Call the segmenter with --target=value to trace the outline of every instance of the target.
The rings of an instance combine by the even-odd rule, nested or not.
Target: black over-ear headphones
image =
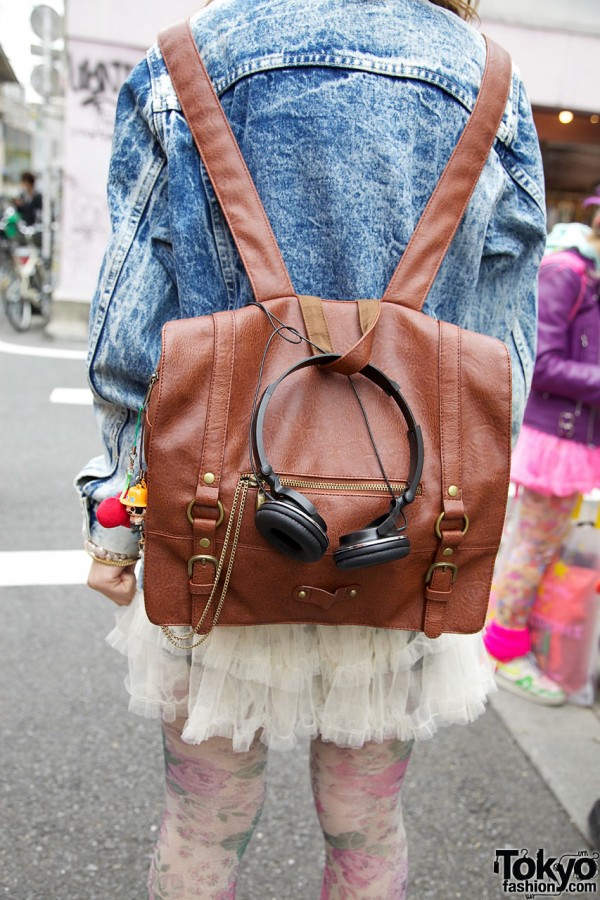
[[[285,378],[305,368],[332,363],[341,357],[336,354],[319,354],[305,359],[287,369],[277,380],[266,388],[253,416],[252,433],[255,458],[259,475],[269,489],[266,501],[256,510],[255,521],[257,529],[273,547],[293,559],[308,563],[320,560],[329,546],[326,523],[311,502],[300,493],[282,484],[266,457],[263,439],[263,427],[268,404],[274,392]],[[372,566],[403,558],[411,552],[409,538],[398,529],[400,514],[406,522],[403,509],[415,499],[423,467],[423,442],[421,428],[417,425],[410,407],[400,392],[399,386],[373,365],[368,364],[359,373],[379,387],[396,402],[407,424],[410,455],[408,486],[398,497],[394,495],[388,511],[359,530],[340,537],[340,547],[332,553],[336,566],[342,569],[351,569]]]

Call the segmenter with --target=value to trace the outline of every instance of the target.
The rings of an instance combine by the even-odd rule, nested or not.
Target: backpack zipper
[[[387,485],[383,482],[349,482],[321,481],[280,476],[279,481],[284,486],[298,489],[317,490],[325,491],[326,490],[346,492],[360,492],[389,493]],[[240,476],[242,481],[247,481],[250,487],[262,488],[264,483],[259,483],[253,473],[245,473]],[[406,489],[408,485],[406,481],[400,482],[389,482],[395,493]],[[420,485],[417,490],[417,494],[422,494]]]

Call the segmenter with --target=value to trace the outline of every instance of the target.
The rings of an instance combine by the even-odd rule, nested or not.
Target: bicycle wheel
[[[41,260],[39,260],[31,279],[31,286],[35,292],[35,298],[33,301],[33,311],[40,315],[44,324],[49,323],[52,299],[51,276]]]
[[[21,332],[28,330],[30,326],[32,311],[30,301],[21,296],[21,282],[19,274],[12,263],[4,262],[0,266],[0,295],[6,316],[10,324],[16,331]]]
[[[43,288],[40,300],[39,312],[41,316],[43,323],[47,325],[50,320],[50,317],[52,300],[52,296],[49,288]]]

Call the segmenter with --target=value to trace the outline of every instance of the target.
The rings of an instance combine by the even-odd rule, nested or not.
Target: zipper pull
[[[147,406],[153,389],[159,377],[157,372],[152,373],[148,387],[142,403],[141,410],[144,410]]]

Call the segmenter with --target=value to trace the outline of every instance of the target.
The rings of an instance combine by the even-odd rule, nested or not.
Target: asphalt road
[[[145,896],[145,875],[161,815],[162,770],[159,725],[127,714],[124,660],[103,642],[112,624],[111,604],[82,585],[45,585],[45,562],[28,561],[27,585],[0,588],[1,767],[0,850],[0,896],[22,900],[142,900]],[[582,837],[498,717],[492,710],[472,726],[450,728],[415,749],[403,793],[410,852],[410,900],[462,898],[481,900],[506,896],[493,867],[497,848],[544,849],[553,856],[587,849]],[[19,338],[0,320],[0,473],[0,551],[73,551],[81,546],[79,508],[71,483],[79,467],[100,450],[91,406],[50,403],[52,389],[86,387],[82,360],[8,354],[5,342],[47,350],[57,346],[38,331]],[[296,753],[271,753],[267,807],[247,851],[237,900],[318,900],[323,845],[310,798],[306,746]],[[82,344],[59,344],[80,351]]]

